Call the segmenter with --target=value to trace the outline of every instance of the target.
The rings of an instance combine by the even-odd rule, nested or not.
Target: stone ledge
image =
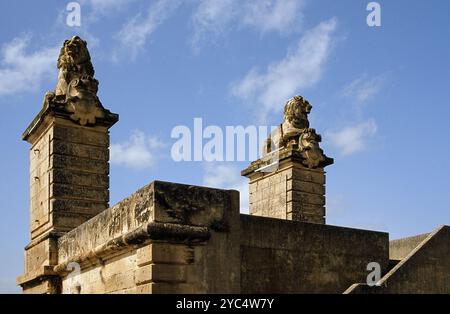
[[[300,152],[291,148],[282,148],[278,153],[278,164],[284,163],[288,161],[301,165],[301,167],[306,169],[312,171],[319,169],[320,170],[329,165],[335,163],[333,158],[326,157],[324,161],[319,164],[317,168],[309,168],[303,165],[304,158]],[[266,156],[251,163],[249,167],[241,171],[241,176],[247,177],[261,168],[270,164],[272,160]]]
[[[23,133],[21,138],[24,140],[28,140],[31,135],[40,127],[45,124],[46,117],[57,117],[62,118],[73,123],[73,125],[78,126],[77,122],[72,122],[70,119],[71,113],[68,112],[63,108],[52,103],[46,103],[41,110]],[[102,108],[104,112],[104,118],[98,119],[97,120],[95,125],[99,125],[104,126],[109,128],[116,123],[119,119],[118,114],[112,113],[109,110]]]
[[[181,234],[180,228],[173,228],[173,226],[182,225],[187,228],[194,227],[205,227],[218,232],[226,232],[229,227],[230,217],[233,207],[236,191],[215,189],[196,186],[171,183],[159,181],[154,182],[142,188],[129,197],[117,204],[105,210],[58,239],[59,260],[62,261],[95,249],[110,242],[110,239],[119,239],[132,232],[141,232],[150,223],[154,223],[148,232],[153,240],[166,239],[168,230],[172,233],[175,238],[180,237],[184,240],[185,235]],[[88,234],[95,234],[95,237],[89,237]],[[164,223],[159,225],[155,223]]]
[[[61,262],[53,269],[56,274],[62,274],[66,272],[67,265],[72,262],[82,263],[88,260],[100,260],[104,257],[110,255],[115,252],[132,245],[138,245],[144,243],[149,240],[162,240],[177,243],[197,243],[207,241],[210,237],[210,233],[209,228],[167,223],[163,223],[151,222],[144,226],[135,230],[118,237],[110,240],[104,244],[97,247],[91,250],[83,252],[75,256],[71,256],[66,260]]]
[[[44,277],[54,277],[59,275],[54,271],[54,266],[43,266],[31,272],[27,273],[20,276],[16,278],[16,281],[17,285],[21,285],[35,281],[40,280]]]

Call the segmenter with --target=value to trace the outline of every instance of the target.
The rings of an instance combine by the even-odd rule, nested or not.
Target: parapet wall
[[[62,293],[176,293],[203,292],[207,293],[230,292],[238,293],[240,280],[239,267],[239,247],[235,245],[238,241],[239,215],[239,192],[155,181],[118,204],[106,210],[87,222],[58,239],[58,264],[54,269],[62,278]],[[66,268],[74,266],[73,261],[81,266],[78,272],[69,273]]]
[[[429,233],[424,234],[403,238],[390,241],[389,245],[389,249],[390,259],[395,260],[401,260],[403,259],[424,240],[429,236]]]
[[[343,293],[352,283],[364,281],[369,273],[366,269],[368,262],[378,262],[384,272],[387,268],[389,259],[389,242],[387,233],[362,230],[325,225],[283,220],[245,215],[241,215],[241,293]]]
[[[378,285],[370,287],[364,284],[355,284],[345,293],[359,294],[387,294],[410,293],[449,293],[450,289],[450,226],[441,226],[431,233],[421,242],[416,247],[379,281]]]
[[[73,230],[57,238],[52,238],[55,266],[49,265],[42,271],[52,279],[24,286],[25,293],[269,293],[363,293],[450,292],[449,266],[450,262],[450,227],[442,227],[427,236],[419,236],[391,243],[392,254],[400,256],[423,239],[405,258],[382,278],[380,287],[371,287],[354,283],[365,282],[368,274],[367,265],[372,262],[380,263],[382,275],[388,271],[389,259],[389,241],[387,233],[239,214],[239,195],[237,191],[216,189],[155,181],[116,205],[104,211]]]

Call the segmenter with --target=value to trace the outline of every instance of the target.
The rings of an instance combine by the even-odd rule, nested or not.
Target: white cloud
[[[135,0],[83,0],[82,3],[88,3],[95,11],[107,13],[108,12],[118,10],[124,6],[129,4]]]
[[[154,32],[175,10],[179,6],[180,2],[177,0],[169,1],[159,0],[151,4],[146,15],[144,16],[140,13],[124,24],[121,29],[116,35],[115,37],[119,42],[121,46],[121,51],[116,51],[114,57],[117,58],[118,54],[125,51],[130,54],[132,59],[133,59],[143,50],[148,39]]]
[[[215,162],[206,162],[204,168],[203,184],[208,187],[217,188],[238,190],[240,193],[240,207],[242,212],[248,213],[249,200],[248,179],[240,175],[240,169],[235,166],[227,164]]]
[[[268,66],[264,73],[259,73],[256,69],[252,69],[244,78],[232,85],[231,93],[245,101],[259,107],[259,111],[263,120],[270,111],[275,112],[281,110],[285,101],[299,92],[304,89],[312,86],[320,80],[324,67],[332,45],[332,35],[337,25],[337,20],[334,18],[330,20],[321,23],[316,27],[306,32],[299,41],[295,48],[289,50],[285,58]]]
[[[274,31],[281,33],[286,33],[292,30],[298,30],[301,25],[301,9],[303,8],[304,0],[254,0],[244,2],[242,21],[243,23],[263,32]]]
[[[102,17],[106,17],[115,14],[119,13],[130,4],[137,0],[78,0],[81,6],[82,22],[83,25],[86,21],[89,24],[98,21]],[[68,14],[67,13],[64,7],[64,15]]]
[[[40,88],[41,84],[47,79],[52,78],[56,79],[57,73],[56,62],[59,52],[59,48],[55,47],[47,47],[41,48],[32,52],[27,52],[31,39],[30,34],[25,36],[17,37],[10,42],[3,45],[1,50],[0,73],[0,96],[11,95],[28,91],[34,91]]]
[[[301,25],[301,9],[305,0],[249,0],[245,1],[235,0],[201,0],[193,14],[192,21],[194,32],[191,42],[194,49],[198,49],[203,41],[214,39],[223,34],[234,27],[250,27],[263,33],[271,31],[275,31],[281,33],[287,33],[293,30],[298,30]]]
[[[154,166],[158,155],[158,151],[164,147],[164,145],[158,138],[151,136],[146,136],[142,131],[135,131],[127,141],[120,143],[111,144],[110,150],[111,152],[111,163],[116,164],[123,165],[131,168],[140,169],[148,168]]]
[[[364,105],[372,100],[375,96],[380,90],[384,83],[386,79],[386,75],[382,75],[372,78],[367,78],[367,75],[364,75],[344,87],[342,94],[346,97],[351,99],[356,104],[360,106]]]
[[[342,155],[350,155],[362,151],[366,148],[367,142],[369,138],[376,134],[377,130],[377,126],[374,120],[368,120],[368,121],[352,126],[347,127],[339,131],[335,132],[329,132],[325,133],[325,137],[326,141],[339,150]]]

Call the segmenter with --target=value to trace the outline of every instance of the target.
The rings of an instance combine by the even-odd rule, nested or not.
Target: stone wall
[[[423,241],[429,236],[429,233],[424,234],[403,238],[390,241],[389,246],[389,251],[390,259],[395,260],[401,260],[405,258],[414,249]]]
[[[370,294],[425,293],[444,293],[446,294],[450,292],[450,226],[442,226],[431,233],[413,250],[403,259],[379,281],[379,285],[370,287],[365,284],[354,284],[346,293],[358,294],[359,293]]]
[[[251,216],[241,214],[241,293],[343,293],[353,282],[365,281],[368,274],[366,267],[369,262],[379,262],[383,270],[386,271],[389,259],[388,252],[388,234],[386,233],[323,225]]]
[[[292,150],[285,149],[280,152],[279,159],[278,168],[271,172],[266,172],[260,171],[258,167],[265,164],[263,159],[255,162],[249,167],[241,172],[246,176],[250,179],[249,186],[249,209],[251,215],[316,223],[325,223],[325,171],[321,168],[311,169],[301,165],[299,153]]]
[[[240,293],[239,244],[239,194],[235,191],[221,190],[156,181],[141,189],[128,198],[98,215],[62,237],[58,239],[58,264],[54,271],[62,277],[62,291],[67,293],[79,290],[80,293],[191,293],[195,292],[216,293]],[[73,261],[81,265],[79,274],[67,271]]]

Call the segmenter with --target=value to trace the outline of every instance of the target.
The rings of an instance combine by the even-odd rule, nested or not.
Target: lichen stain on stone
[[[178,222],[188,224],[193,224],[195,216],[199,214],[205,214],[212,217],[220,215],[220,219],[222,217],[224,206],[230,202],[223,191],[218,191],[211,189],[205,189],[200,187],[169,184],[158,182],[158,183],[155,195],[155,201],[165,212],[169,217],[174,219]]]
[[[119,205],[117,209],[114,211],[113,211],[111,220],[109,226],[109,236],[112,236],[120,231],[122,226],[121,221],[120,208],[123,207]]]
[[[154,199],[152,190],[147,190],[139,193],[136,197],[136,199],[134,209],[134,216],[136,221],[140,224],[149,221],[151,211],[150,209]]]

